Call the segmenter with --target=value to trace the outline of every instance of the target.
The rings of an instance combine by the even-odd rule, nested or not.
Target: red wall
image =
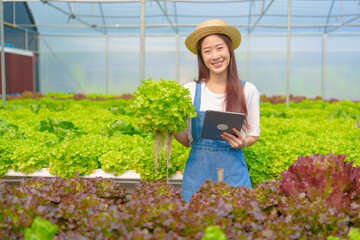
[[[9,53],[5,52],[5,63],[6,85],[6,94],[21,93],[25,91],[34,91],[33,60],[35,59],[32,57],[13,53]],[[1,74],[0,76],[0,90],[2,93]],[[1,73],[1,66],[0,68],[0,75]],[[0,63],[1,65],[1,58]]]

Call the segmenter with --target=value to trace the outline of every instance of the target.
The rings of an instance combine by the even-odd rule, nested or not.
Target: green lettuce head
[[[161,79],[158,82],[151,79],[146,80],[142,80],[142,85],[138,87],[133,95],[134,99],[134,103],[131,107],[138,122],[139,127],[143,130],[154,134],[159,132],[165,135],[179,132],[185,129],[187,125],[186,122],[189,117],[194,117],[195,115],[189,90],[172,80],[168,81]]]

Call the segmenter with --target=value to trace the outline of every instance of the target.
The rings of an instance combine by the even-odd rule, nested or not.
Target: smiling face
[[[216,35],[209,35],[202,40],[201,47],[201,53],[203,61],[206,66],[210,71],[210,74],[220,75],[223,74],[227,74],[228,68],[230,61],[230,53],[228,48],[224,40],[220,36]]]

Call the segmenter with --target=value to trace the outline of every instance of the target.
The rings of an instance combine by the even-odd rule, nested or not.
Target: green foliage
[[[108,108],[110,109],[107,109],[115,115],[126,115],[130,114],[130,112],[125,106],[121,105],[119,106],[112,106]]]
[[[142,137],[138,135],[128,136],[130,135],[123,135],[116,138],[117,143],[121,142],[121,144],[114,144],[113,149],[103,154],[99,159],[102,168],[105,172],[112,173],[116,176],[121,174],[128,170],[136,170],[140,175],[142,181],[166,180],[167,176],[167,166],[165,161],[159,162],[156,174],[154,173],[153,148],[154,137],[150,135],[146,137]],[[178,171],[183,172],[185,166],[184,163],[187,159],[190,148],[185,148],[179,143],[173,140],[172,145],[172,149],[171,162],[169,166],[168,173],[169,177]],[[164,155],[160,158],[165,159]],[[115,142],[115,139],[111,140]]]
[[[17,138],[21,136],[23,134],[19,132],[19,129],[17,125],[9,123],[0,118],[0,136],[12,138]]]
[[[51,151],[51,158],[49,166],[50,166],[49,172],[54,175],[62,177],[74,177],[78,172],[82,176],[86,174],[89,174],[100,166],[98,161],[100,156],[108,149],[108,145],[105,138],[99,136],[93,135],[82,135],[82,136],[66,141],[62,142],[58,148]]]
[[[101,164],[101,167],[105,172],[112,173],[116,176],[123,174],[126,170],[131,169],[130,165],[132,161],[126,161],[129,160],[133,160],[128,158],[131,157],[126,154],[126,153],[119,151],[112,150],[102,155],[99,160]]]
[[[12,169],[15,171],[20,171],[26,173],[32,173],[36,170],[49,166],[49,161],[50,157],[49,152],[47,147],[35,141],[29,140],[17,140],[16,143],[16,149],[13,150],[11,155]]]
[[[245,158],[253,185],[273,179],[279,179],[281,172],[287,169],[296,160],[298,156],[303,156],[315,154],[327,154],[331,152],[334,154],[346,154],[346,161],[353,161],[355,165],[360,165],[360,129],[355,126],[356,119],[360,119],[360,104],[348,101],[343,101],[335,103],[329,103],[321,101],[303,101],[299,103],[290,103],[290,108],[286,108],[285,104],[279,104],[261,103],[260,110],[261,133],[259,141],[254,145],[243,150]],[[342,114],[332,114],[341,108]]]
[[[133,95],[134,99],[133,105],[131,107],[134,117],[137,118],[137,123],[140,129],[150,133],[155,134],[154,151],[154,171],[155,179],[159,179],[158,175],[159,171],[158,168],[162,166],[162,163],[166,161],[166,167],[167,179],[171,168],[171,148],[172,136],[171,134],[179,132],[185,129],[187,125],[187,120],[195,115],[191,99],[189,90],[185,88],[181,85],[174,81],[168,81],[161,79],[158,81],[154,81],[151,79],[146,80],[142,80],[142,85],[137,89]]]
[[[327,240],[359,240],[360,238],[360,233],[359,229],[355,228],[351,228],[348,234],[347,233],[347,238],[343,238],[332,236],[332,235],[327,238]]]
[[[137,134],[141,134],[141,131],[130,124],[126,124],[124,121],[120,120],[115,120],[108,126],[110,127],[103,127],[100,132],[102,134],[110,137],[114,135],[116,133],[121,134],[132,135]]]
[[[101,164],[101,168],[106,172],[112,173],[116,176],[123,173],[126,170],[134,169],[143,176],[151,174],[153,171],[147,163],[152,161],[152,147],[150,139],[145,139],[139,136],[135,135],[133,136],[123,135],[116,140],[122,143],[115,146],[114,149],[102,155],[99,159]]]
[[[24,236],[25,240],[52,240],[58,230],[58,226],[56,225],[52,225],[49,221],[45,220],[43,220],[39,217],[36,217],[33,222],[31,228],[26,228],[24,231]]]
[[[351,228],[348,234],[349,240],[356,240],[360,239],[360,233],[359,229],[356,228],[352,228],[352,230]]]
[[[133,95],[134,99],[133,105],[131,107],[133,114],[138,120],[139,129],[155,134],[159,132],[165,135],[182,131],[186,128],[186,122],[189,118],[194,116],[194,108],[189,94],[190,94],[189,90],[174,81],[168,81],[161,79],[158,82],[151,79],[146,80],[142,80],[142,85],[137,89]]]
[[[71,98],[73,97],[75,93],[68,93],[56,92],[56,93],[49,91],[51,92],[49,92],[44,96],[48,97],[61,98],[65,99],[67,98]]]
[[[4,176],[7,172],[10,167],[11,169],[12,163],[11,156],[13,151],[15,147],[13,144],[13,142],[1,139],[0,140],[0,176]]]
[[[10,124],[6,122],[2,119],[0,117],[0,133],[1,135],[5,133],[5,131],[6,131],[10,128],[14,128],[16,130],[19,128],[16,125]]]
[[[208,226],[205,230],[205,235],[200,239],[203,240],[227,240],[227,238],[225,234],[222,231],[219,226],[215,225],[216,226]]]
[[[190,150],[190,148],[187,148],[182,145],[174,139],[173,138],[172,145],[171,160],[171,164],[174,169],[174,171],[179,171],[183,173],[184,171],[186,161],[187,161]]]
[[[136,136],[143,139],[139,145],[124,144],[125,152],[130,152],[132,148],[139,153],[130,156],[138,156],[143,153],[143,161],[138,162],[137,157],[127,165],[138,165],[138,167],[130,167],[140,173],[143,180],[166,179],[166,161],[159,160],[156,176],[154,170],[154,164],[151,159],[154,136],[149,135],[142,130],[139,134],[137,120],[129,108],[135,101],[122,99],[105,101],[76,100],[68,99],[59,102],[47,96],[38,100],[27,99],[23,100],[8,101],[6,108],[0,108],[0,159],[0,175],[4,175],[8,168],[12,168],[14,158],[21,169],[35,169],[41,166],[40,162],[47,158],[44,154],[51,153],[52,161],[63,161],[55,158],[66,157],[66,154],[57,154],[63,146],[67,148],[81,136],[76,134],[96,136],[99,152],[93,156],[98,157],[110,151],[118,151],[123,141],[123,135]],[[360,129],[355,126],[356,119],[360,119],[360,104],[349,101],[342,101],[330,103],[322,101],[310,101],[306,100],[298,103],[291,102],[288,109],[285,104],[260,103],[260,109],[261,135],[259,141],[254,145],[244,149],[244,154],[253,186],[274,179],[280,179],[282,171],[286,170],[300,156],[329,153],[346,155],[345,161],[352,161],[354,166],[360,166]],[[175,141],[172,141],[171,163],[169,165],[169,176],[177,171],[183,172],[190,148],[184,147]],[[51,125],[50,121],[54,123],[55,119],[73,123],[74,128],[67,128],[57,125]],[[37,127],[42,121],[48,121],[50,129],[40,132]],[[20,163],[31,158],[38,159],[26,167]],[[87,151],[87,147],[79,146],[79,157],[86,154],[81,151]],[[161,160],[166,158],[165,154],[161,153]]]
[[[41,132],[42,132],[46,131],[54,134],[58,136],[61,141],[65,138],[69,137],[78,136],[82,134],[82,132],[76,127],[74,125],[71,121],[61,120],[48,119],[46,120],[42,120],[37,126],[37,130]]]

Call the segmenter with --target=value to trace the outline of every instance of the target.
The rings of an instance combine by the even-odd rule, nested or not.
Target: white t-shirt
[[[241,131],[243,135],[250,136],[260,136],[260,108],[259,104],[260,98],[260,94],[256,87],[250,82],[246,82],[244,89],[244,92],[246,100],[246,104],[248,113],[247,118],[248,124],[248,128],[245,127],[246,135],[243,130]],[[225,98],[225,94],[216,94],[210,91],[206,86],[205,82],[201,82],[201,102],[200,111],[212,110],[221,111],[225,111],[225,107],[224,102]],[[196,87],[196,82],[190,82],[184,85],[184,87],[188,88],[190,92],[190,96],[194,104],[194,102]],[[185,130],[191,143],[193,139],[191,131],[191,122],[189,119],[187,122],[187,127]]]

